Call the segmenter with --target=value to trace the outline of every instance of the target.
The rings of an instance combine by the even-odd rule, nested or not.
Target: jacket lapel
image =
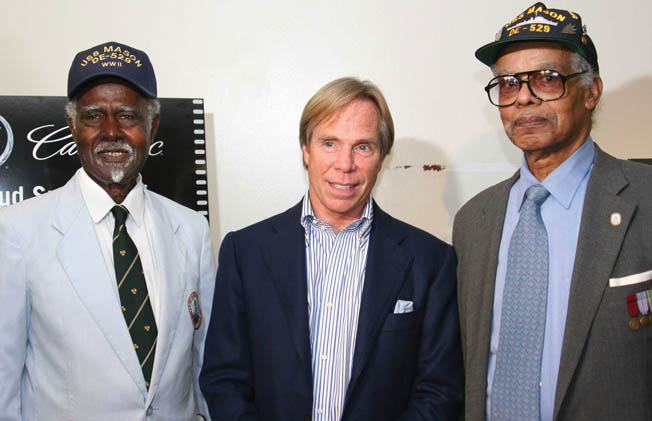
[[[617,160],[608,156],[596,147],[596,158],[587,189],[583,211],[571,286],[566,324],[560,364],[554,411],[556,418],[580,358],[595,315],[606,288],[607,282],[617,258],[623,240],[637,206],[622,199],[618,194],[629,184],[621,170]],[[610,225],[610,215],[614,212],[619,212],[623,220],[619,226]]]
[[[405,280],[413,258],[401,250],[401,243],[407,234],[401,230],[399,225],[388,215],[381,210],[374,201],[373,227],[371,232],[365,272],[365,278],[360,307],[352,372],[346,394],[345,407],[346,407],[358,380],[365,366],[387,314],[392,314],[397,295]]]
[[[305,255],[305,233],[300,223],[301,211],[301,201],[300,203],[270,222],[274,232],[263,250],[267,266],[284,307],[286,319],[301,361],[305,364],[311,365],[311,356],[309,336],[309,320],[307,294],[307,281]]]
[[[115,297],[115,291],[111,286],[115,279],[111,279],[98,241],[93,222],[85,205],[77,183],[77,178],[73,177],[62,189],[61,197],[53,214],[52,226],[62,234],[62,238],[57,248],[57,256],[79,298],[134,381],[145,398],[147,392],[141,368],[133,348],[133,344],[118,305],[111,297]]]
[[[147,405],[151,402],[158,389],[161,377],[165,369],[170,350],[173,344],[184,299],[182,296],[185,283],[183,268],[186,267],[187,249],[181,245],[186,244],[177,238],[179,223],[168,218],[164,205],[156,202],[156,198],[146,191],[147,206],[157,224],[156,229],[157,235],[155,243],[156,251],[155,259],[158,265],[160,308],[159,312],[157,344],[152,375],[152,380],[149,391]]]
[[[464,283],[459,284],[458,296],[460,311],[465,312],[460,319],[465,362],[467,369],[471,374],[467,376],[467,416],[472,408],[474,416],[485,417],[488,364],[497,264],[506,210],[511,188],[521,175],[519,170],[511,178],[499,184],[493,193],[491,200],[486,201],[473,217],[472,224],[466,227],[478,241],[459,251],[458,274],[463,273]],[[466,255],[460,253],[467,249]]]

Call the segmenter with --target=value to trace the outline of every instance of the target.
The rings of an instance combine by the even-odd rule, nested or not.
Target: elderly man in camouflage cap
[[[461,209],[455,219],[453,241],[458,258],[458,293],[466,376],[465,411],[466,419],[519,420],[650,420],[652,416],[652,329],[649,325],[652,270],[652,168],[616,159],[600,150],[591,137],[592,117],[602,92],[596,49],[580,16],[574,12],[549,8],[538,2],[502,26],[495,41],[478,49],[475,56],[495,73],[485,89],[490,102],[497,107],[508,138],[524,153],[521,168],[514,176],[478,194]]]

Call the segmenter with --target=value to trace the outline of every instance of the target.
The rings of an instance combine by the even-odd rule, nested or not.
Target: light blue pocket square
[[[394,310],[394,314],[400,314],[413,312],[413,301],[397,300]]]

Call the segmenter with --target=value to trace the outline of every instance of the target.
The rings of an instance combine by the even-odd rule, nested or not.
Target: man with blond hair
[[[462,372],[455,287],[455,259],[452,248],[431,235],[399,221],[382,211],[370,196],[385,157],[390,152],[395,134],[390,111],[380,90],[370,82],[342,77],[322,87],[306,105],[300,123],[300,142],[309,178],[309,189],[301,201],[286,212],[226,236],[221,246],[213,312],[211,317],[200,383],[213,419],[236,420],[418,420],[457,419],[461,408]]]

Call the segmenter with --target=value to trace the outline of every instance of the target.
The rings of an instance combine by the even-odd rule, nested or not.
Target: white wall
[[[146,51],[155,65],[161,97],[204,97],[206,112],[212,230],[217,245],[225,234],[283,210],[298,201],[308,185],[298,144],[298,122],[305,102],[323,83],[348,74],[373,80],[384,91],[395,120],[397,140],[374,192],[381,206],[394,215],[449,241],[452,219],[457,209],[476,192],[510,175],[520,163],[520,153],[505,137],[495,108],[490,105],[483,90],[491,72],[472,56],[476,48],[492,40],[500,27],[535,1],[428,1],[424,0],[274,1],[114,1],[110,2],[2,0],[0,35],[0,95],[65,95],[68,68],[75,52],[112,39]],[[652,157],[652,24],[652,2],[648,0],[599,1],[593,0],[548,0],[548,7],[570,8],[582,16],[597,47],[605,89],[593,136],[602,148],[619,157]],[[444,165],[444,171],[423,171],[423,165]]]

